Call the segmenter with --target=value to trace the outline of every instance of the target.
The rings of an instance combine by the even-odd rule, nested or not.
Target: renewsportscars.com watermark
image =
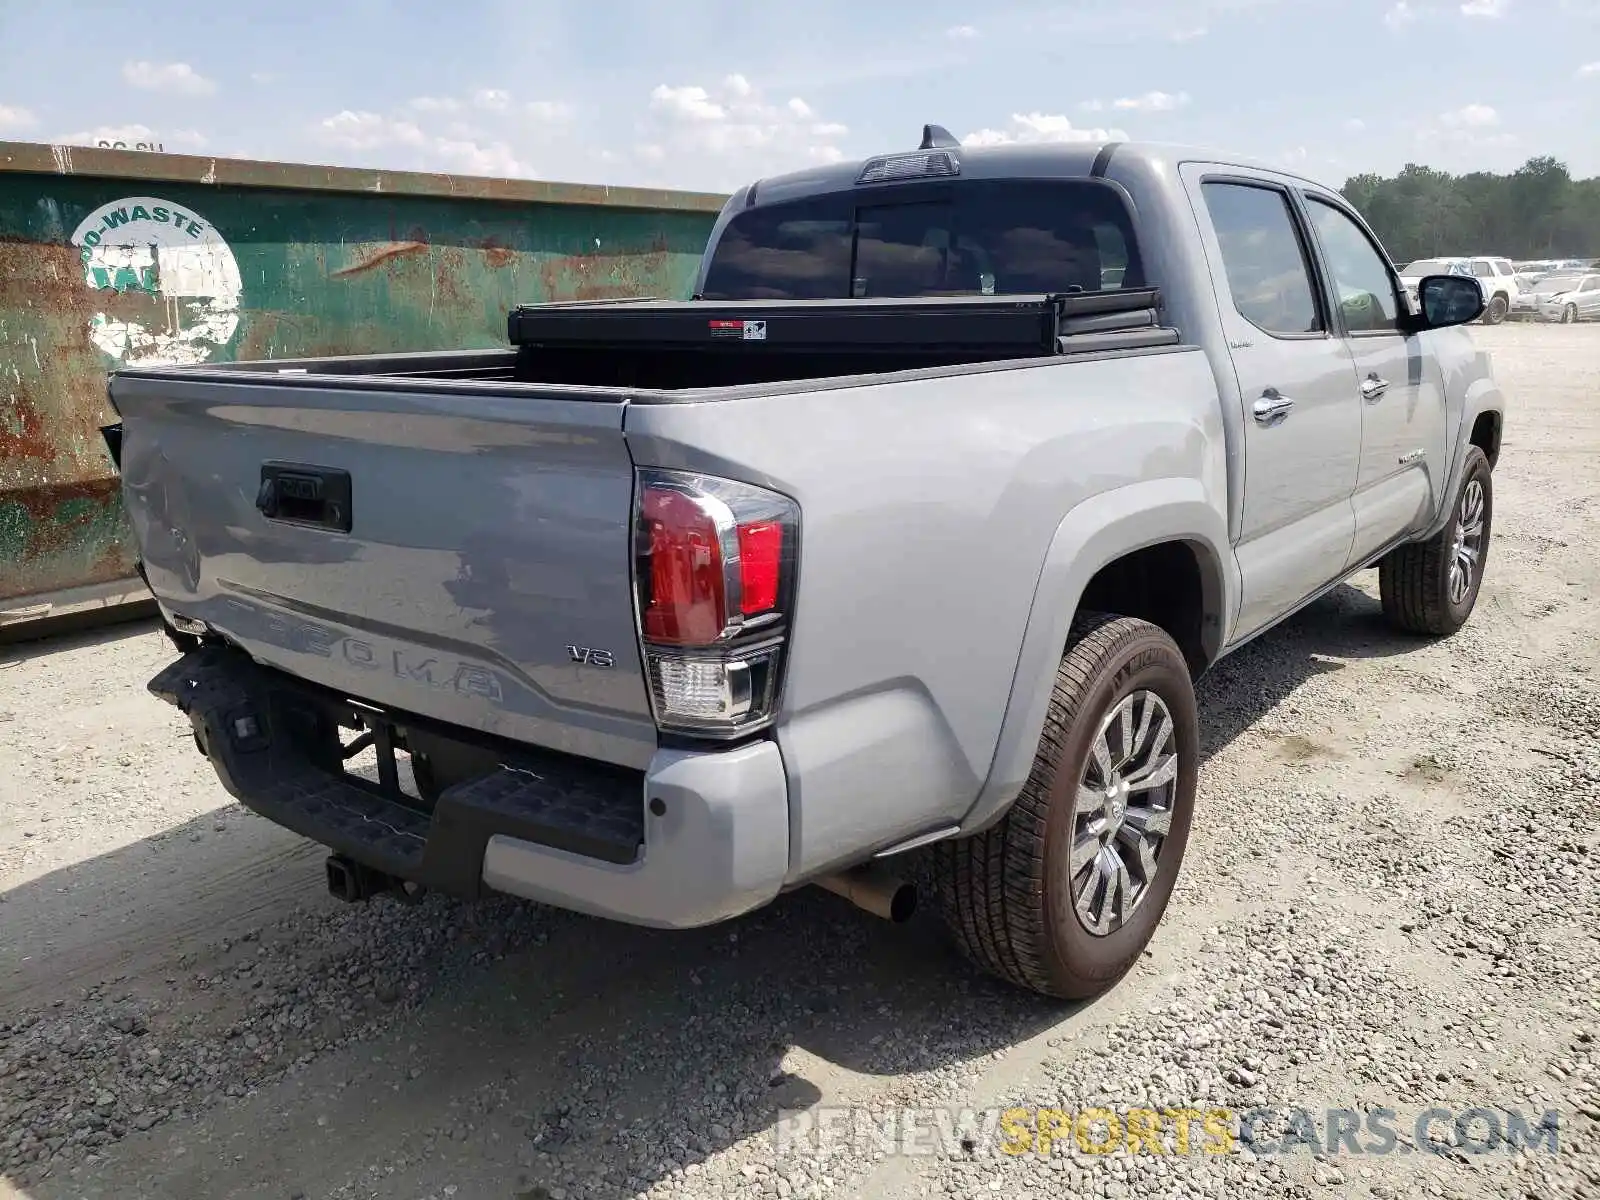
[[[1084,1154],[1230,1155],[1244,1150],[1259,1156],[1301,1152],[1332,1155],[1559,1153],[1560,1114],[1553,1109],[1538,1112],[1480,1107],[1460,1109],[1433,1107],[1405,1116],[1393,1109],[1176,1107],[1076,1108],[1015,1107],[1005,1109],[820,1107],[781,1111],[773,1134],[779,1156],[829,1157],[835,1154],[907,1156],[990,1157],[1080,1152]]]

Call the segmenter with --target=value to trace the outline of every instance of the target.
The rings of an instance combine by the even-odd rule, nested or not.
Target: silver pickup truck
[[[908,914],[921,876],[968,956],[1001,977],[1050,996],[1083,997],[1107,988],[1138,958],[1166,907],[1190,830],[1198,769],[1195,681],[1210,665],[1354,573],[1376,565],[1385,613],[1402,631],[1447,636],[1469,618],[1484,572],[1504,399],[1466,329],[1484,304],[1472,278],[1428,277],[1411,304],[1379,242],[1335,190],[1265,167],[1139,144],[964,147],[932,125],[916,150],[760,180],[732,196],[714,228],[691,300],[534,304],[509,313],[507,348],[119,371],[109,387],[119,423],[106,427],[149,582],[180,655],[149,687],[184,712],[226,790],[255,811],[330,848],[328,883],[338,896],[508,893],[629,923],[682,928],[730,919],[798,886],[820,884],[892,919]]]

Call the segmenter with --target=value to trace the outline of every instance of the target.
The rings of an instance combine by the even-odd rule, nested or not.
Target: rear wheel
[[[1471,446],[1454,503],[1453,516],[1444,529],[1427,541],[1402,545],[1389,553],[1379,563],[1380,596],[1385,616],[1397,627],[1408,632],[1436,635],[1451,635],[1465,623],[1472,611],[1482,583],[1491,531],[1493,502],[1491,473],[1487,457],[1479,446]]]
[[[1044,732],[1027,783],[1004,819],[981,834],[936,846],[938,895],[950,930],[964,953],[982,968],[1021,987],[1059,998],[1084,998],[1103,992],[1135,964],[1163,915],[1178,873],[1190,826],[1198,768],[1197,717],[1191,677],[1182,652],[1164,631],[1148,622],[1103,613],[1079,616],[1058,672]]]
[[[1485,317],[1486,324],[1496,325],[1505,321],[1509,308],[1509,302],[1505,296],[1497,294],[1491,298],[1487,307]]]

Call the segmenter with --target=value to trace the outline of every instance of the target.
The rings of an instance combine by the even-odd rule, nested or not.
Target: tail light
[[[635,582],[640,637],[655,719],[662,730],[728,737],[757,730],[774,718],[794,589],[800,511],[791,499],[769,490],[705,475],[645,468],[638,473],[635,514]]]

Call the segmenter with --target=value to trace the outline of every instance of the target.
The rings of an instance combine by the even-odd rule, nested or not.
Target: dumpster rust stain
[[[429,244],[423,240],[407,240],[409,241],[392,242],[369,250],[358,260],[344,267],[331,272],[331,278],[343,278],[363,273],[399,258],[427,250]]]
[[[494,269],[502,269],[512,264],[516,258],[516,252],[492,235],[482,240],[479,245],[486,265]]]
[[[0,493],[0,557],[28,571],[9,572],[0,584],[0,600],[56,588],[98,583],[127,577],[133,572],[117,478],[102,478],[49,485]]]
[[[0,488],[10,489],[64,477],[89,449],[96,471],[105,471],[97,429],[110,416],[104,394],[102,357],[89,338],[90,318],[101,306],[98,293],[85,287],[79,252],[72,246],[5,236],[0,237],[0,313],[11,314],[10,330],[0,335],[0,362],[10,361],[10,379],[0,373],[0,395],[11,402],[0,410]],[[57,468],[19,469],[18,460],[57,464]],[[25,320],[27,333],[15,328]]]
[[[103,357],[91,340],[90,321],[107,303],[136,305],[156,299],[136,292],[122,296],[87,288],[79,250],[70,245],[4,234],[0,240],[0,442],[0,599],[128,577],[133,572],[118,481],[105,451],[98,427],[113,418],[105,399]]]
[[[647,295],[659,288],[658,282],[668,265],[670,251],[664,239],[657,237],[645,251],[611,252],[604,249],[547,259],[540,265],[539,274],[547,296],[552,299],[598,300]]]

